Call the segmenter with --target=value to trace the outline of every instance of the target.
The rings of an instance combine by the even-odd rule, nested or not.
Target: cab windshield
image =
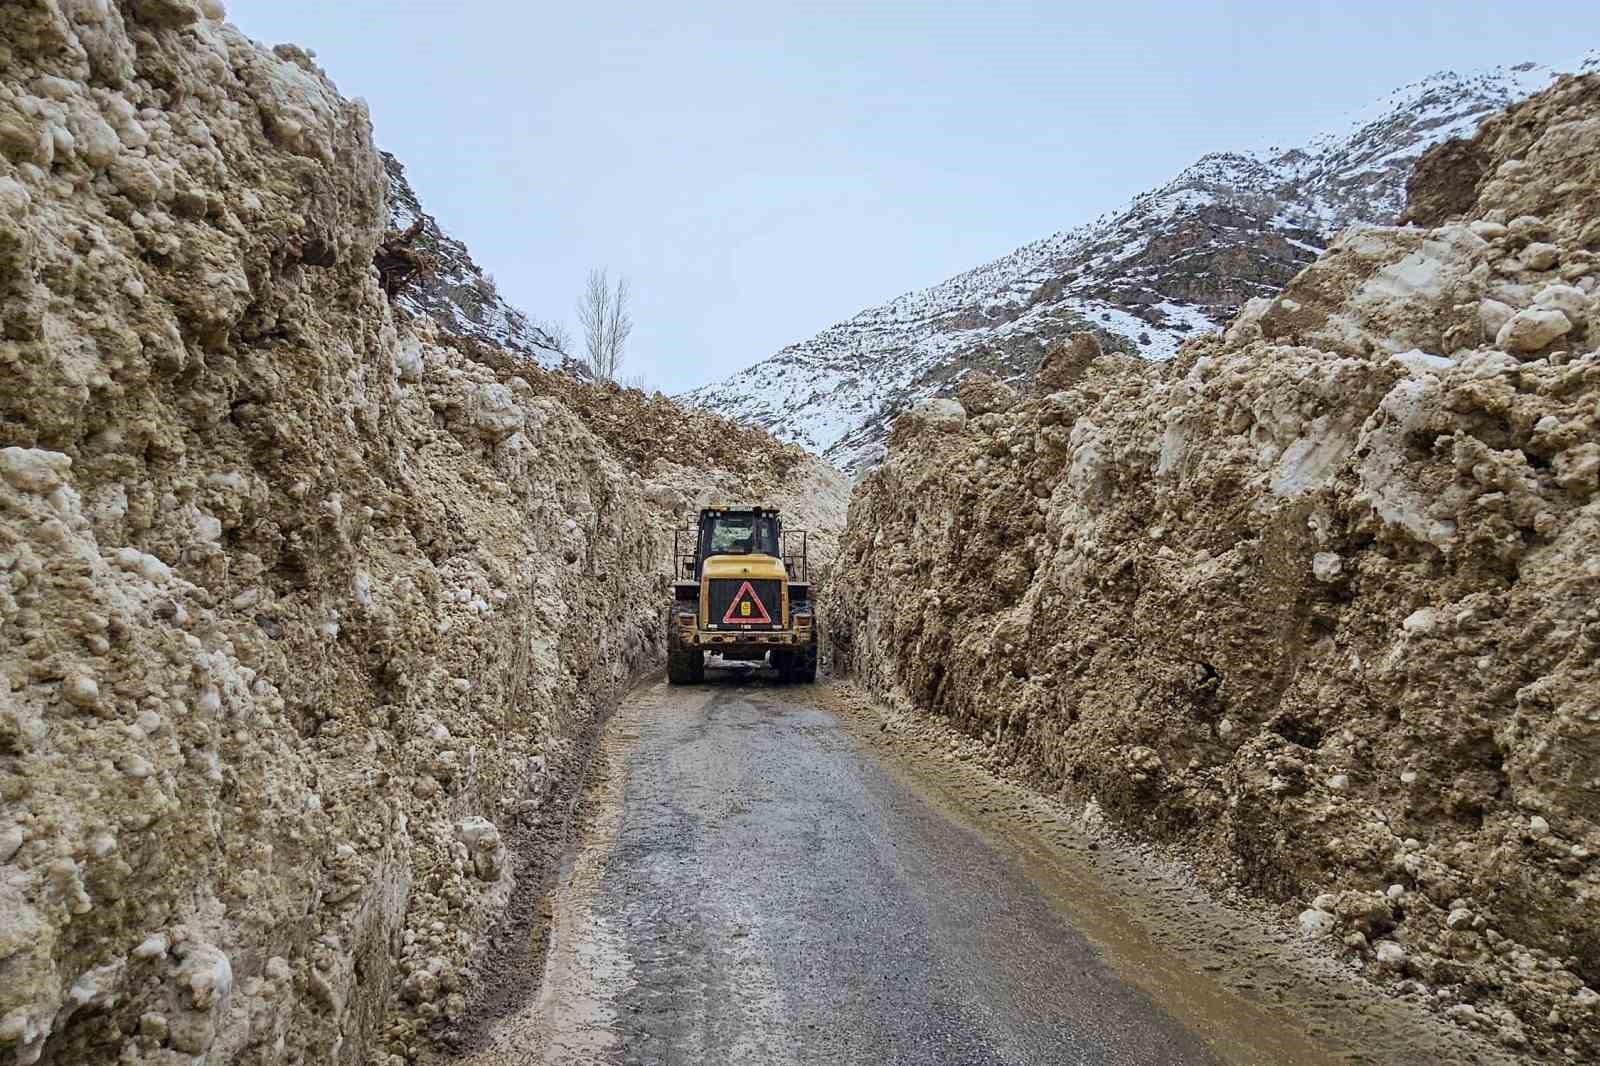
[[[731,554],[758,554],[777,555],[778,530],[776,516],[747,513],[733,513],[716,516],[710,522],[705,549],[706,555]]]

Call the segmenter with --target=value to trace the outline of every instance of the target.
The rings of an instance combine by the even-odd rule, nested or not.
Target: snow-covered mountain
[[[423,224],[414,246],[432,261],[432,270],[407,286],[396,296],[396,304],[416,315],[432,317],[442,329],[527,355],[548,368],[570,363],[549,335],[501,297],[492,278],[474,262],[465,244],[443,232],[434,218],[423,210],[417,195],[406,179],[403,165],[392,154],[381,152],[388,180],[388,199],[392,229],[404,233],[420,218]]]
[[[1071,332],[1093,328],[1104,345],[1157,359],[1170,357],[1187,337],[1222,326],[1250,297],[1275,293],[1323,248],[1334,233],[1355,222],[1394,223],[1404,207],[1406,178],[1422,153],[1438,142],[1472,133],[1483,118],[1547,86],[1559,72],[1600,69],[1600,49],[1573,63],[1554,68],[1525,64],[1466,75],[1443,72],[1406,86],[1298,148],[1208,154],[1161,187],[1136,197],[1121,210],[1046,238],[949,280],[860,313],[735,375],[687,394],[691,402],[761,426],[852,469],[875,462],[895,413],[914,400],[949,392],[971,369],[984,368],[1007,380],[1029,377],[1049,342]]]

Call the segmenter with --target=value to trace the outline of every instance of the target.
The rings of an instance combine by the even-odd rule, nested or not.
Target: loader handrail
[[[808,536],[806,530],[786,530],[782,531],[780,543],[781,557],[791,581],[809,582],[808,551]],[[798,538],[798,546],[793,542]]]
[[[674,580],[697,580],[698,528],[691,527],[686,529],[674,529],[673,536]],[[685,541],[689,547],[689,551],[683,551]]]

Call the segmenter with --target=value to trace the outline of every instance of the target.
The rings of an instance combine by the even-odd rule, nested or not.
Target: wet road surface
[[[1032,885],[1009,855],[880,767],[807,694],[811,689],[722,684],[680,690],[657,685],[632,698],[608,731],[594,813],[558,896],[544,983],[538,999],[502,1025],[492,1045],[468,1059],[480,1063],[715,1063],[1182,1064],[1215,1062],[1201,1042],[1103,963],[1094,948]]]
[[[952,751],[960,742],[926,720],[887,711],[849,686],[779,686],[759,675],[712,671],[704,685],[673,689],[661,681],[635,691],[605,725],[582,801],[579,834],[554,888],[536,910],[550,920],[516,927],[480,971],[479,1005],[453,1043],[448,1066],[541,1066],[545,1064],[1250,1064],[1254,1066],[1489,1066],[1513,1059],[1479,1037],[1442,1022],[1418,1001],[1369,984],[1323,950],[1284,932],[1275,916],[1220,904],[1185,870],[1097,828],[1025,786],[1000,779]]]

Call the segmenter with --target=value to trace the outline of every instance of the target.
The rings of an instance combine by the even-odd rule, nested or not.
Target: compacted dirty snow
[[[0,1063],[356,1063],[412,1060],[465,1010],[475,958],[518,883],[545,873],[517,859],[525,839],[564,840],[570,787],[582,774],[585,731],[639,673],[660,663],[671,531],[709,491],[772,500],[835,527],[845,491],[839,474],[763,433],[617,388],[586,385],[396,312],[379,286],[373,254],[389,220],[384,174],[363,105],[342,99],[305,52],[287,45],[268,53],[220,21],[220,3],[166,0],[116,4],[21,0],[0,5]]]
[[[1103,352],[1087,333],[1050,352],[1029,393],[978,376],[897,421],[888,457],[856,490],[826,606],[833,662],[883,698],[948,720],[1039,780],[1140,834],[1186,847],[1216,884],[1243,883],[1310,937],[1395,989],[1427,994],[1447,1017],[1516,1051],[1561,1062],[1600,1057],[1600,412],[1600,73],[1566,79],[1422,160],[1410,186],[1412,227],[1353,227],[1274,299],[1253,301],[1225,332],[1193,342],[1165,365]]]

